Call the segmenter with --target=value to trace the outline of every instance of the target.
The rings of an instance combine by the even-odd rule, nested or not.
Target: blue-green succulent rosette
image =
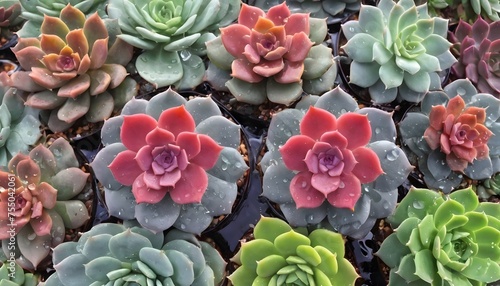
[[[320,96],[306,96],[293,108],[281,111],[272,117],[266,143],[267,150],[260,164],[263,171],[263,196],[277,204],[291,226],[304,226],[322,223],[345,235],[357,238],[363,238],[373,226],[377,219],[390,215],[396,206],[399,186],[403,183],[412,169],[403,151],[394,143],[396,139],[396,129],[391,114],[374,108],[359,108],[355,100],[348,94],[338,87]],[[289,162],[285,162],[283,153],[290,143],[304,137],[302,122],[311,110],[323,113],[328,112],[329,116],[340,118],[344,115],[353,115],[357,122],[365,122],[362,130],[372,130],[371,135],[367,134],[356,136],[350,133],[349,138],[357,137],[353,145],[364,142],[358,151],[342,150],[347,144],[337,130],[323,133],[320,140],[315,140],[316,145],[305,154],[305,160],[315,163],[330,157],[333,167],[328,163],[320,164],[319,169],[329,169],[320,172],[313,166],[308,165],[309,170],[293,170],[288,168]],[[304,181],[292,190],[292,185],[309,176],[306,172],[311,172],[312,176],[319,175],[321,180],[336,183],[336,187],[327,195],[325,191],[313,192],[305,187],[312,185],[316,190],[323,189],[314,187],[314,178]],[[363,171],[351,173],[352,165],[359,163],[351,159],[354,153],[358,154],[363,153],[365,160],[359,162],[370,161],[370,166],[379,170],[374,177],[366,167],[360,167]],[[309,155],[320,149],[325,150],[325,143],[329,143],[329,151],[325,151],[326,158],[319,151],[316,160]],[[323,129],[325,124],[321,123],[311,129]],[[301,185],[307,194],[298,194]],[[341,132],[341,119],[336,119]],[[356,126],[346,126],[350,130],[355,130]],[[340,175],[335,170],[344,169]],[[324,178],[327,173],[332,178]],[[330,194],[339,199],[331,199]],[[312,206],[311,201],[319,202]],[[335,154],[336,159],[328,155]],[[358,178],[352,180],[353,174]]]
[[[119,37],[133,46],[143,50],[136,60],[135,65],[140,76],[157,87],[162,87],[174,85],[179,89],[189,89],[201,84],[204,78],[205,66],[202,59],[206,54],[205,42],[215,38],[219,32],[219,28],[228,25],[238,17],[240,6],[240,0],[208,0],[204,1],[192,0],[110,0],[107,9],[110,18],[117,19],[123,32]]]
[[[134,99],[126,104],[121,114],[106,121],[103,126],[101,133],[103,148],[99,151],[91,165],[105,192],[105,200],[110,215],[125,220],[136,219],[143,227],[155,232],[163,231],[172,227],[191,233],[199,234],[207,228],[215,217],[231,213],[238,191],[237,182],[248,168],[238,149],[240,142],[240,127],[223,116],[217,104],[209,97],[195,98],[188,101],[173,90],[169,89],[154,96],[148,101],[144,99]],[[193,132],[179,132],[183,125],[190,125]],[[152,121],[155,125],[149,131],[147,123]],[[174,115],[167,120],[165,114]]]

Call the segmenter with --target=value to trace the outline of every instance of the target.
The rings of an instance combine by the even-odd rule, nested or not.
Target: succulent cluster
[[[24,272],[23,268],[16,263],[12,261],[7,261],[3,255],[3,251],[0,254],[1,259],[0,260],[1,265],[0,270],[0,285],[5,286],[35,286],[39,285],[40,279],[39,275],[34,274],[29,272]]]
[[[130,224],[124,225],[106,223],[95,226],[82,235],[78,242],[66,242],[54,248],[53,261],[56,272],[46,281],[45,286],[64,285],[69,286],[108,285],[191,285],[208,286],[219,285],[225,275],[225,262],[217,251],[210,244],[198,240],[194,235],[173,229],[166,234],[160,233],[154,234],[147,230]]]
[[[158,87],[173,85],[180,89],[185,89],[195,87],[203,81],[205,66],[201,57],[206,55],[205,42],[214,38],[218,32],[219,28],[229,24],[236,19],[240,5],[240,0],[181,1],[177,0],[172,1],[156,0],[149,1],[129,0],[110,0],[107,9],[110,18],[118,19],[120,26],[124,33],[119,38],[134,46],[144,50],[138,57],[135,63],[140,76]]]
[[[455,48],[458,55],[458,62],[452,66],[452,70],[455,75],[460,78],[467,78],[475,85],[479,92],[496,95],[500,94],[500,36],[497,32],[500,27],[500,22],[495,22],[489,23],[482,19],[482,17],[479,17],[472,25],[462,20],[461,19],[454,33],[450,33],[451,40],[454,42]]]
[[[320,94],[332,88],[337,72],[331,50],[321,43],[325,40],[327,30],[326,21],[322,19],[310,18],[308,14],[302,13],[292,14],[286,4],[284,3],[277,6],[273,6],[267,13],[257,7],[243,4],[238,18],[238,22],[221,29],[221,36],[207,42],[207,50],[211,66],[207,72],[208,80],[220,88],[226,87],[238,101],[258,105],[268,100],[275,103],[290,105],[302,95],[303,91],[314,94]]]
[[[464,12],[460,13],[460,17],[467,21],[471,21],[475,20],[479,17],[483,17],[492,21],[496,21],[500,20],[500,0],[487,0],[483,1],[479,0],[462,0],[461,2]]]
[[[79,167],[73,150],[68,142],[62,138],[54,140],[48,148],[40,144],[30,151],[29,155],[19,153],[12,158],[8,165],[8,171],[0,171],[0,210],[0,239],[3,244],[9,244],[11,237],[16,236],[14,249],[19,250],[16,254],[16,258],[23,268],[34,269],[49,253],[51,248],[61,243],[65,236],[65,228],[73,229],[81,227],[89,218],[87,209],[83,202],[74,198],[89,188],[87,181],[89,174],[82,171]],[[3,247],[6,256],[9,248]]]
[[[350,83],[368,89],[372,100],[377,103],[387,103],[399,99],[411,102],[419,102],[428,90],[440,89],[441,83],[439,72],[451,67],[456,60],[449,50],[451,45],[446,38],[448,27],[448,21],[441,18],[432,18],[428,15],[426,3],[418,6],[411,0],[403,0],[396,3],[391,0],[382,0],[375,6],[364,5],[360,10],[358,20],[351,20],[342,25],[342,31],[347,39],[347,43],[341,47],[352,61],[350,65]]]
[[[397,187],[402,184],[412,169],[403,151],[394,144],[396,136],[396,128],[389,113],[373,108],[359,108],[354,99],[339,88],[319,96],[304,97],[294,109],[283,110],[272,117],[266,144],[268,150],[261,161],[263,172],[263,195],[279,205],[287,220],[292,226],[303,226],[317,224],[325,219],[340,233],[354,237],[363,237],[372,227],[376,219],[388,216],[395,207],[397,199]]]
[[[103,127],[102,141],[105,146],[97,155],[92,164],[97,177],[106,190],[106,199],[110,214],[122,219],[137,219],[142,226],[155,232],[166,230],[172,226],[185,231],[199,234],[208,227],[214,216],[230,213],[237,194],[237,181],[248,168],[237,149],[240,144],[240,127],[222,116],[218,106],[209,98],[199,98],[187,101],[177,93],[170,89],[153,97],[149,102],[142,99],[134,99],[126,104],[121,115],[106,121]]]
[[[45,15],[55,17],[59,17],[61,10],[69,4],[80,10],[87,16],[97,12],[101,17],[105,17],[105,6],[107,2],[106,0],[19,0],[22,9],[21,16],[26,20],[21,29],[17,33],[21,38],[36,37],[40,36],[40,29]]]
[[[21,24],[23,19],[19,17],[21,13],[21,7],[18,0],[2,0],[0,3],[0,36],[6,38],[10,38],[12,35],[12,29],[16,26]]]
[[[337,285],[353,285],[358,276],[354,268],[344,256],[344,241],[340,234],[324,229],[316,229],[310,232],[306,229],[293,229],[285,222],[276,218],[261,217],[254,230],[254,240],[243,242],[239,251],[232,260],[240,266],[229,277],[233,285],[237,286],[252,285],[322,285],[326,286]]]
[[[48,127],[54,131],[64,131],[75,123],[79,119],[83,117],[89,122],[98,122],[108,118],[115,109],[121,108],[126,101],[135,95],[135,81],[130,78],[126,79],[127,72],[124,66],[132,59],[132,46],[116,38],[116,34],[120,31],[115,20],[104,22],[96,13],[86,19],[84,14],[75,7],[69,5],[62,9],[59,17],[45,16],[41,26],[41,38],[20,38],[13,51],[23,70],[13,73],[10,77],[5,73],[1,74],[2,83],[30,93],[27,98],[26,105],[48,111]]]
[[[19,94],[25,94],[21,91],[11,88],[3,92],[3,88],[0,88],[1,92],[0,97],[0,170],[7,166],[8,162],[15,155],[19,153],[28,153],[30,146],[35,145],[41,136],[40,129],[40,122],[38,119],[38,112],[31,108],[24,105],[24,102]]]
[[[483,202],[479,203],[478,198],[471,188],[456,191],[445,196],[434,191],[425,189],[412,189],[399,204],[395,212],[388,219],[392,226],[396,231],[384,240],[377,254],[391,269],[389,285],[485,285],[500,279],[500,204]]]
[[[500,100],[489,94],[478,92],[469,80],[461,79],[453,82],[445,87],[443,91],[430,92],[423,99],[420,112],[409,112],[399,126],[403,142],[414,156],[414,164],[418,166],[424,176],[424,180],[429,188],[441,190],[448,193],[462,182],[464,174],[471,179],[480,180],[488,179],[494,174],[500,171],[499,161],[500,149],[499,131]]]
[[[500,195],[500,173],[497,173],[490,178],[485,180],[480,184],[479,183],[476,187],[476,191],[479,198],[484,200],[488,200],[491,196]]]

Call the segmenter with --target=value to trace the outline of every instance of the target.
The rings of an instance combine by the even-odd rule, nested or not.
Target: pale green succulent
[[[136,60],[136,69],[142,77],[157,87],[162,87],[172,85],[182,89],[195,87],[203,81],[205,66],[201,57],[206,54],[205,42],[214,38],[219,32],[219,28],[229,24],[237,18],[240,5],[240,0],[208,0],[204,1],[188,0],[110,0],[107,9],[110,18],[118,19],[124,35],[117,36],[132,45],[144,50]]]
[[[448,27],[448,21],[441,18],[431,18],[427,11],[427,4],[416,6],[413,0],[402,0],[396,3],[391,0],[381,0],[377,6],[364,5],[360,10],[358,20],[351,20],[342,25],[342,31],[347,39],[347,43],[341,47],[352,61],[350,68],[350,83],[368,89],[372,100],[377,103],[388,103],[397,99],[412,102],[419,102],[428,90],[440,89],[441,83],[439,72],[448,69],[456,60],[449,50],[451,45],[446,38]]]
[[[493,22],[500,20],[500,0],[460,0],[463,7],[464,11],[461,16],[464,20],[469,21],[476,20],[478,15],[480,15],[484,18],[490,19]]]
[[[399,204],[395,212],[388,220],[396,231],[385,239],[377,255],[391,268],[389,280],[389,286],[410,285],[452,285],[456,286],[469,285],[483,285],[500,280],[500,204],[494,203],[479,203],[478,198],[471,188],[456,191],[446,196],[431,190],[423,189],[412,189]]]
[[[331,286],[336,285],[346,286],[353,285],[358,276],[354,268],[344,256],[344,241],[342,235],[325,229],[317,229],[310,231],[304,228],[293,229],[284,221],[277,218],[262,217],[255,227],[253,240],[243,242],[239,251],[232,259],[239,267],[228,277],[234,286],[269,285],[296,285],[300,286],[311,285]]]
[[[189,285],[208,286],[219,285],[225,275],[225,262],[217,251],[210,244],[198,240],[194,235],[173,229],[165,235],[161,232],[155,234],[145,229],[129,224],[122,225],[107,223],[103,223],[95,226],[90,230],[82,235],[78,242],[65,242],[54,249],[53,262],[56,272],[50,276],[44,286],[76,286],[119,285],[165,285],[178,286]]]
[[[24,272],[23,268],[16,263],[12,261],[8,261],[4,255],[1,259],[2,266],[0,268],[0,286],[35,286],[39,285],[40,280],[40,276],[38,274],[34,274],[30,272]],[[0,252],[0,256],[2,256],[4,252]]]

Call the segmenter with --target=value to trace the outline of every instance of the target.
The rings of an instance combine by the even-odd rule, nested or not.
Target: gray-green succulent
[[[50,276],[44,286],[61,286],[136,285],[170,285],[174,286],[189,285],[208,286],[219,285],[225,275],[225,262],[215,248],[206,242],[200,241],[192,234],[173,229],[165,235],[161,232],[154,234],[148,230],[141,228],[130,223],[124,225],[108,223],[104,223],[95,226],[90,230],[82,235],[78,242],[65,242],[54,249],[53,262],[56,272]]]
[[[102,129],[101,137],[104,148],[100,150],[92,163],[96,176],[104,188],[106,201],[110,214],[123,220],[137,219],[142,226],[156,232],[165,230],[173,226],[184,231],[199,234],[209,226],[215,216],[230,214],[237,195],[237,182],[248,168],[238,149],[240,142],[240,127],[223,116],[217,105],[210,97],[187,100],[169,88],[168,90],[156,95],[149,101],[142,99],[134,99],[126,104],[121,114],[106,121]]]
[[[347,39],[347,43],[341,47],[352,61],[350,65],[350,83],[368,89],[372,100],[377,103],[388,103],[397,99],[412,102],[420,102],[427,91],[441,89],[441,81],[439,73],[449,68],[456,60],[449,50],[451,45],[446,38],[448,29],[448,20],[429,16],[427,10],[427,4],[416,6],[413,0],[402,0],[396,3],[391,0],[381,0],[377,6],[363,5],[360,10],[358,20],[351,20],[342,25],[342,31]]]

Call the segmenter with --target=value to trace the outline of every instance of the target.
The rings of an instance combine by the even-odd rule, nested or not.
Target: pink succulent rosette
[[[273,77],[279,83],[291,83],[300,81],[304,70],[304,61],[313,43],[309,38],[309,15],[302,13],[291,14],[285,2],[269,9],[267,14],[259,8],[243,4],[238,19],[238,23],[221,29],[221,39],[226,50],[237,59],[232,62],[232,76],[249,83],[261,82],[264,78]]]
[[[372,182],[383,173],[379,159],[374,151],[366,147],[370,140],[372,133],[371,127],[367,115],[352,112],[341,115],[337,118],[329,112],[320,108],[310,107],[300,123],[300,135],[292,136],[279,150],[287,168],[298,172],[290,183],[290,192],[298,208],[315,208],[321,206],[326,199],[333,207],[353,209],[361,194],[361,184]]]
[[[220,153],[223,148],[209,136],[195,133],[195,121],[182,104],[181,106],[168,109],[161,113],[158,121],[146,114],[137,114],[124,116],[120,136],[121,141],[127,149],[119,153],[109,166],[110,170],[117,181],[126,186],[132,186],[132,191],[137,203],[147,203],[154,204],[160,202],[168,193],[175,203],[180,204],[199,203],[207,188],[208,182],[206,171],[210,169],[215,165]]]
[[[8,239],[10,236],[9,230],[14,226],[17,234],[21,228],[29,223],[33,229],[37,236],[49,235],[52,227],[52,218],[46,211],[55,207],[57,200],[57,190],[46,182],[41,182],[41,172],[39,166],[31,159],[27,155],[19,154],[11,160],[10,164],[15,166],[17,175],[1,171],[0,172],[0,240]],[[23,182],[19,179],[23,177]],[[13,199],[8,198],[13,197]]]
[[[453,171],[463,172],[466,167],[476,159],[484,159],[489,157],[489,148],[487,145],[488,140],[494,134],[484,125],[486,118],[486,113],[484,108],[472,107],[465,108],[465,101],[459,96],[455,96],[449,101],[447,106],[439,105],[433,106],[429,115],[430,126],[425,130],[424,137],[430,148],[434,150],[438,148],[446,155],[446,162]]]

